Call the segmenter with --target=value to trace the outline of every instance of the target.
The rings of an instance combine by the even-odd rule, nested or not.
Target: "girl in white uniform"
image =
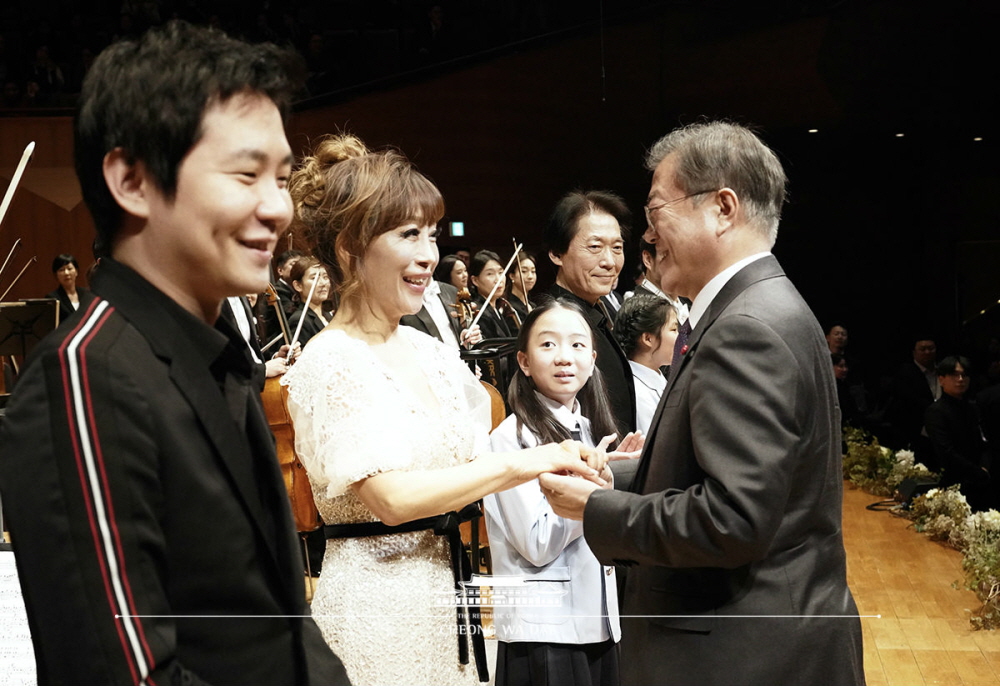
[[[601,565],[584,541],[582,522],[565,519],[554,514],[535,480],[484,499],[494,574],[494,623],[499,641],[496,677],[496,686],[533,685],[614,686],[618,684],[617,644],[620,634],[614,568]],[[593,436],[612,434],[597,447],[603,448],[617,431],[595,360],[592,330],[577,304],[557,299],[535,308],[525,320],[519,333],[517,358],[520,369],[511,382],[508,398],[513,413],[490,434],[493,451],[508,451],[573,438],[593,448]],[[641,436],[628,435],[619,447],[619,451],[641,449]],[[609,469],[604,474],[611,488]],[[627,456],[622,452],[608,457]]]

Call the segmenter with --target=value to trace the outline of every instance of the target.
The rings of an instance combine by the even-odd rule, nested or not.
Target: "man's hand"
[[[582,521],[587,500],[592,492],[601,486],[593,482],[579,478],[548,473],[538,476],[542,491],[556,514],[566,518]]]

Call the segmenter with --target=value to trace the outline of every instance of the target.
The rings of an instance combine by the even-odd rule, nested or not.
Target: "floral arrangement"
[[[863,490],[875,495],[890,496],[894,494],[898,486],[906,479],[932,479],[936,476],[921,463],[916,463],[912,451],[902,450],[894,453],[891,449],[879,445],[878,440],[862,430],[849,427],[844,429],[843,439],[847,449],[843,459],[844,477]]]
[[[973,612],[970,621],[974,629],[1000,629],[1000,513],[995,510],[973,513],[958,484],[944,488],[935,488],[915,498],[906,513],[916,530],[958,549],[963,553],[964,583],[954,582],[954,588],[963,587],[974,592],[983,605]],[[922,464],[915,462],[913,452],[906,450],[895,452],[878,444],[877,440],[865,431],[848,427],[843,434],[846,450],[843,460],[844,477],[863,490],[875,495],[890,496],[905,479],[931,480],[937,477]]]
[[[973,513],[957,484],[944,489],[933,489],[915,499],[909,513],[917,530],[928,534],[932,539],[946,542],[963,552],[962,568],[965,573],[964,588],[974,592],[983,605],[972,613],[970,620],[974,629],[1000,629],[1000,512],[993,510]],[[958,589],[959,581],[952,585]]]
[[[932,540],[947,542],[956,547],[960,547],[966,522],[971,515],[971,508],[956,484],[943,489],[935,488],[914,499],[910,507],[909,514],[917,531],[928,534]]]

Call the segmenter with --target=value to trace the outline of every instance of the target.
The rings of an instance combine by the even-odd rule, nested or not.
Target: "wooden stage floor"
[[[980,605],[971,591],[952,589],[952,582],[962,580],[961,554],[908,528],[910,521],[882,512],[865,510],[866,505],[881,499],[845,484],[844,509],[844,532],[848,561],[848,581],[862,616],[865,668],[868,686],[917,686],[935,684],[950,686],[1000,685],[1000,631],[971,631],[968,613]],[[878,619],[864,615],[882,615]]]

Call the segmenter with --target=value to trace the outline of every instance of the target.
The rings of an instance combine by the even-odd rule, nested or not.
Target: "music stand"
[[[19,357],[23,360],[43,337],[55,329],[58,321],[58,301],[54,299],[31,299],[16,302],[0,303],[0,360],[5,357]],[[5,529],[0,505],[0,533]],[[3,414],[0,414],[0,421],[4,421]]]
[[[26,357],[41,339],[56,328],[58,317],[58,299],[26,299],[18,302],[0,303],[0,356],[11,356]]]

